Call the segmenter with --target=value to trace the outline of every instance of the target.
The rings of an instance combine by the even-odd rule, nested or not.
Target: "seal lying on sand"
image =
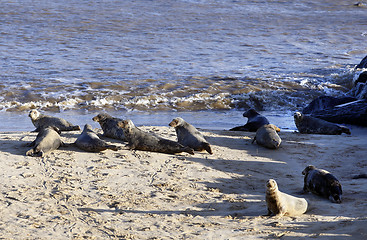
[[[279,128],[272,124],[268,124],[263,126],[258,129],[254,138],[252,142],[253,144],[256,140],[256,143],[264,147],[271,149],[278,149],[281,143],[281,139],[277,133],[281,130]]]
[[[124,135],[124,132],[122,128],[118,126],[118,122],[123,120],[124,119],[115,118],[106,113],[101,113],[96,116],[92,118],[92,120],[98,122],[100,125],[103,131],[103,136],[124,141],[126,141],[126,139]]]
[[[302,172],[303,175],[305,175],[304,180],[304,185],[303,190],[306,192],[311,192],[318,195],[325,197],[335,203],[341,203],[342,188],[340,183],[335,176],[334,176],[325,170],[319,169],[311,165],[305,168]]]
[[[54,117],[42,114],[38,111],[34,109],[30,111],[29,116],[30,117],[32,122],[36,128],[36,129],[33,131],[38,132],[43,128],[47,128],[45,127],[52,126],[56,127],[61,131],[75,131],[80,130],[80,127],[72,124],[69,122],[61,118]]]
[[[309,116],[304,115],[300,112],[296,112],[295,114],[294,112],[294,118],[295,124],[297,128],[300,133],[311,134],[316,134],[335,135],[339,135],[343,133],[343,132],[347,134],[351,134],[350,130],[347,127],[338,125],[327,121]]]
[[[135,126],[131,120],[125,120],[118,123],[119,126],[124,129],[124,133],[127,140],[129,148],[135,150],[139,150],[156,152],[172,154],[186,152],[191,154],[195,154],[192,148],[184,146],[177,142],[162,138],[152,134],[143,131]]]
[[[202,134],[192,125],[188,123],[183,119],[179,117],[177,117],[170,122],[169,125],[170,126],[175,128],[178,140],[179,143],[185,146],[187,146],[197,151],[201,151],[205,150],[210,154],[212,154],[211,146],[210,145],[206,140]]]
[[[232,131],[243,131],[256,132],[260,127],[264,125],[269,124],[269,122],[266,117],[263,116],[251,108],[243,114],[243,116],[248,118],[248,120],[246,124],[242,126],[235,127],[229,130]]]
[[[308,205],[307,201],[303,198],[295,197],[285,193],[279,191],[276,181],[273,179],[269,179],[266,184],[266,202],[268,210],[268,216],[276,216],[280,217],[284,215],[293,216],[301,215],[306,212]]]
[[[95,132],[92,129],[91,125],[87,124],[84,127],[83,131],[79,136],[75,142],[74,145],[83,150],[90,152],[98,152],[103,151],[107,149],[110,149],[116,151],[120,149],[121,148],[115,145],[109,144],[103,140],[99,138]]]
[[[55,127],[47,126],[49,127],[43,128],[41,129],[38,134],[35,140],[31,143],[26,146],[33,147],[33,148],[27,151],[26,154],[27,156],[44,157],[44,155],[52,151],[53,150],[60,148],[59,147],[64,145],[60,137],[60,130]]]

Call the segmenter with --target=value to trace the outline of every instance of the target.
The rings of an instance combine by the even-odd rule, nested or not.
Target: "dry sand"
[[[115,152],[110,150],[100,153],[87,153],[72,147],[59,149],[42,158],[24,156],[28,148],[23,144],[35,140],[36,133],[24,132],[9,132],[0,134],[1,175],[0,216],[0,238],[9,239],[260,239],[298,239],[302,237],[320,239],[367,239],[367,179],[351,179],[355,175],[367,172],[367,132],[356,129],[351,136],[345,135],[338,136],[304,135],[293,132],[281,132],[282,144],[279,150],[269,150],[251,143],[254,133],[211,130],[201,130],[212,146],[214,154],[201,153],[172,155],[139,151],[122,150]],[[278,218],[262,216],[267,213],[265,199],[265,182],[270,178],[277,180],[280,190],[292,195],[306,198],[309,204],[309,210],[303,216]],[[336,204],[312,194],[302,194],[303,182],[302,170],[310,164],[329,171],[339,179],[343,187],[343,204]],[[166,127],[141,127],[171,139],[176,140],[174,129]],[[79,132],[62,134],[63,141],[73,143]],[[110,142],[125,146],[117,140],[104,139]]]

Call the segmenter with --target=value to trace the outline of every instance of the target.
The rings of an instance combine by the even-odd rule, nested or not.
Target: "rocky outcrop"
[[[362,100],[354,98],[346,97],[342,98],[338,98],[326,96],[322,96],[312,101],[302,112],[305,114],[331,122],[338,123],[350,124],[362,126],[367,126],[367,100]]]
[[[322,96],[312,101],[302,112],[317,118],[320,118],[330,122],[350,124],[362,126],[367,126],[367,71],[362,71],[357,78],[353,80],[354,87],[348,92],[349,97],[342,97],[338,98],[329,96]],[[355,70],[367,68],[367,56],[356,66]]]

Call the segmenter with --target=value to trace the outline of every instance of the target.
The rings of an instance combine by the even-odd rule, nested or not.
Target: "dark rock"
[[[319,111],[323,111],[323,110],[335,107],[335,106],[343,104],[357,100],[356,98],[352,97],[345,97],[339,98],[328,96],[322,96],[313,100],[308,106],[303,109],[302,113],[307,114],[313,114],[313,112]]]
[[[365,56],[361,61],[355,68],[355,69],[360,68],[367,68],[367,56]]]
[[[366,83],[367,79],[367,71],[363,71],[359,76],[358,78],[354,83],[354,85],[357,85],[357,83]]]
[[[337,98],[327,96],[323,96],[318,98],[313,101],[302,111],[304,114],[308,114],[314,117],[322,119],[330,122],[339,123],[350,124],[362,126],[367,126],[367,100],[358,100],[354,98],[349,97]]]

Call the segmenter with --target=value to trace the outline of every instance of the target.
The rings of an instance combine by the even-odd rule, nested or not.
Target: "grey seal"
[[[188,123],[183,119],[179,117],[178,117],[174,119],[169,123],[169,126],[174,127],[177,135],[178,142],[183,145],[191,148],[195,150],[196,151],[201,151],[205,150],[210,154],[212,154],[212,150],[210,145],[206,140],[202,134],[192,125]]]
[[[277,183],[274,179],[269,179],[266,184],[266,198],[265,196],[269,216],[276,216],[280,217],[284,215],[293,216],[301,215],[307,211],[308,204],[306,200],[307,199],[295,197],[291,195],[279,191]]]
[[[130,149],[147,151],[164,153],[173,154],[177,153],[186,152],[191,154],[195,154],[192,148],[183,145],[177,142],[160,137],[143,131],[135,126],[131,120],[125,120],[120,122],[119,121],[119,126],[123,128],[125,136],[128,142],[128,146]]]
[[[64,145],[60,137],[60,132],[58,128],[50,126],[41,129],[38,134],[35,140],[31,143],[26,146],[32,147],[32,149],[28,150],[26,153],[27,156],[43,157],[48,153],[59,148],[59,147]]]
[[[255,110],[251,108],[252,109],[250,109],[243,113],[243,116],[248,118],[248,120],[246,124],[242,126],[235,127],[229,130],[232,131],[243,131],[256,132],[258,129],[264,125],[269,124],[269,122],[267,118],[260,114]]]
[[[121,148],[115,145],[109,144],[105,141],[99,138],[97,134],[93,131],[91,125],[87,124],[84,127],[83,132],[79,135],[77,139],[74,143],[77,147],[83,150],[90,152],[98,152],[103,151],[107,149],[110,149],[116,151],[120,149],[122,149]]]
[[[327,171],[322,169],[318,169],[312,165],[308,165],[302,172],[304,176],[304,185],[303,190],[306,192],[311,192],[326,198],[335,203],[341,203],[342,187],[340,183],[337,178]]]
[[[103,131],[103,136],[107,137],[124,141],[126,141],[126,139],[124,135],[124,132],[122,128],[118,126],[118,122],[124,120],[117,118],[113,117],[106,113],[99,113],[98,115],[92,118],[92,120],[98,122],[100,125]]]
[[[34,131],[36,132],[40,131],[40,129],[48,127],[48,126],[52,126],[56,127],[61,131],[75,131],[80,130],[80,126],[74,125],[67,121],[61,118],[54,117],[42,114],[38,111],[38,110],[34,109],[30,111],[29,116],[30,117],[33,124],[36,128]]]
[[[256,143],[264,147],[271,149],[278,149],[281,143],[281,139],[277,133],[281,130],[279,128],[272,124],[268,124],[263,126],[258,129],[254,138],[252,142],[253,144],[256,140]]]
[[[295,112],[297,113],[294,113],[294,118],[295,124],[299,132],[303,134],[315,134],[336,135],[341,135],[339,134],[345,133],[349,135],[351,134],[349,128],[326,121],[322,119],[317,118],[310,116],[305,115],[299,112]]]

